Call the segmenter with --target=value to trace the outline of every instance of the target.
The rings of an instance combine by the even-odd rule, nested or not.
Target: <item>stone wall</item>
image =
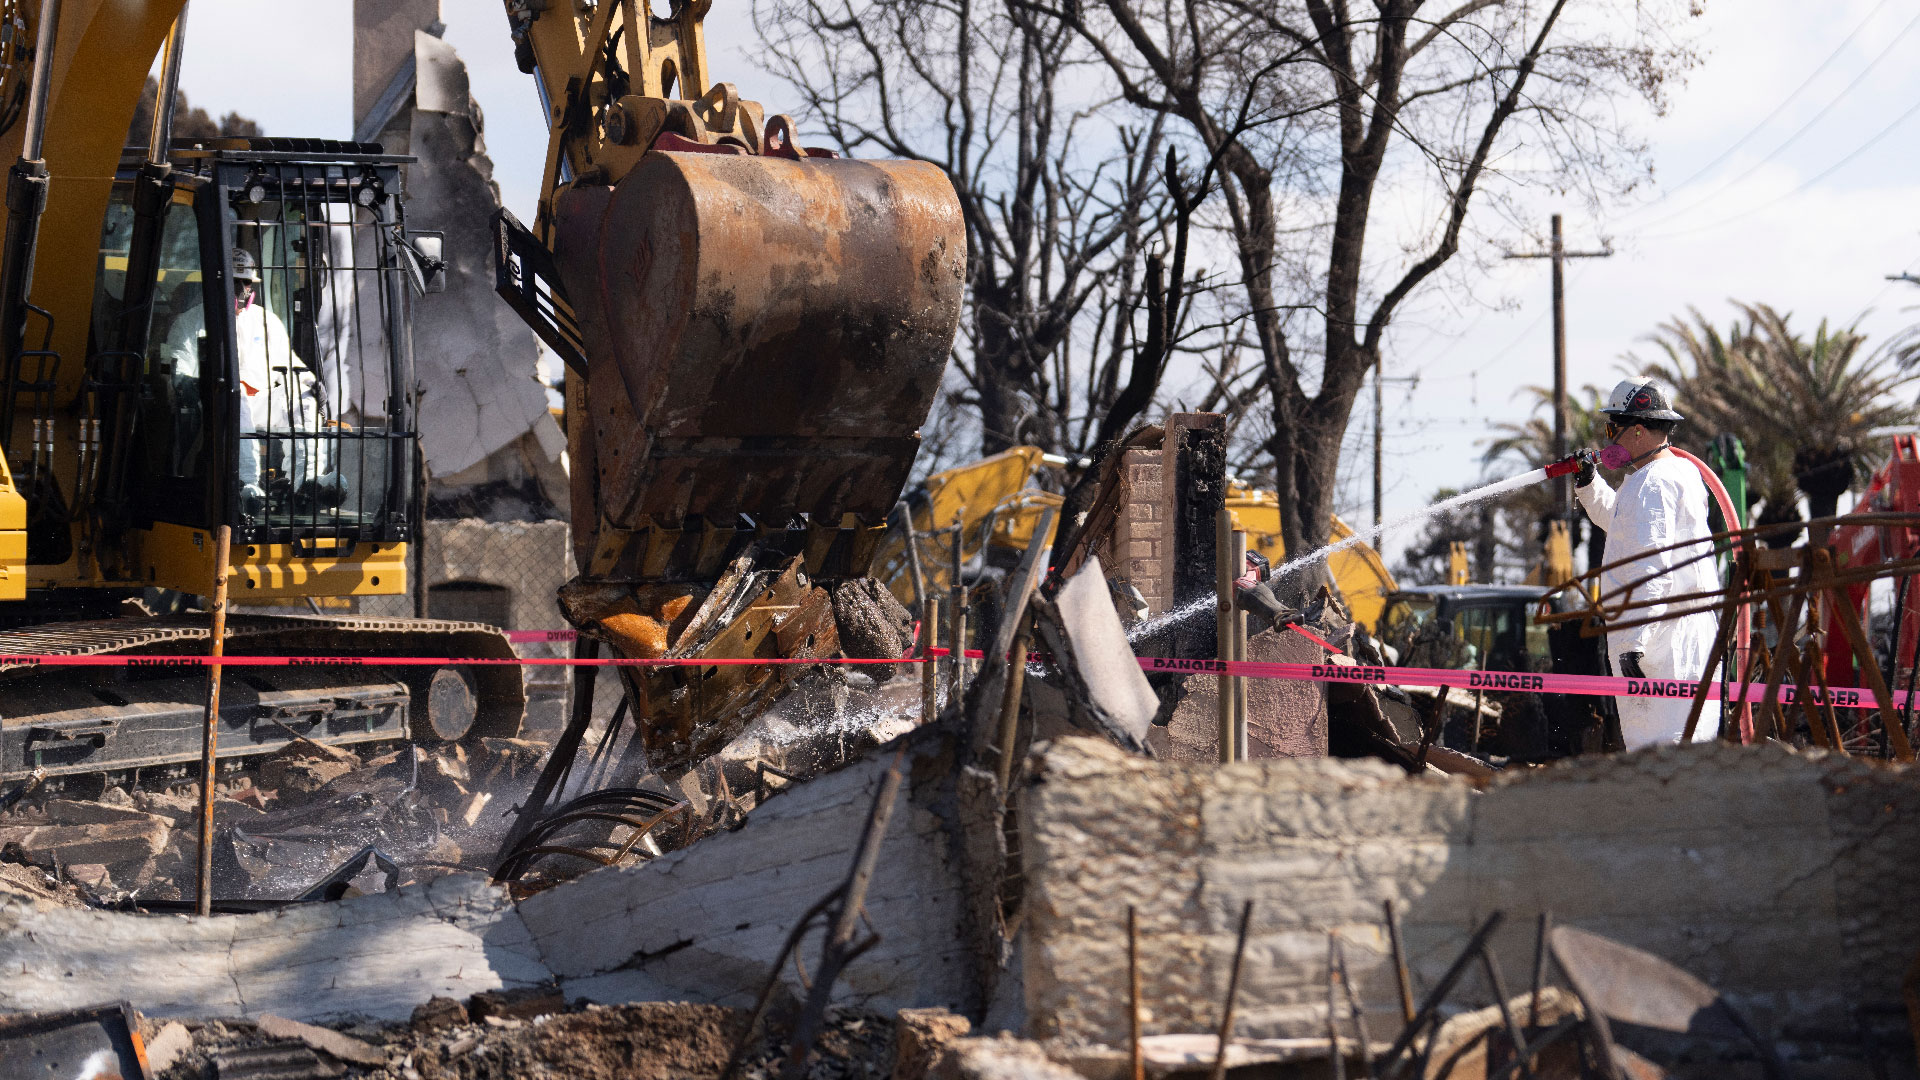
[[[1328,719],[1327,684],[1303,680],[1248,678],[1248,750],[1252,758],[1299,757],[1324,757],[1328,755]],[[1194,675],[1185,680],[1186,694],[1176,707],[1169,724],[1152,728],[1147,741],[1157,758],[1215,763],[1219,761],[1218,716],[1218,676]],[[1269,628],[1249,636],[1247,656],[1256,663],[1321,664],[1327,655],[1321,647],[1299,634],[1283,628]]]
[[[1137,907],[1150,1033],[1208,1031],[1216,1024],[1241,903],[1256,901],[1239,1009],[1243,1036],[1323,1035],[1327,933],[1338,929],[1375,1032],[1398,1026],[1380,903],[1399,904],[1417,986],[1433,984],[1474,927],[1495,909],[1508,917],[1494,943],[1511,986],[1527,982],[1537,913],[1654,951],[1721,988],[1765,1027],[1784,1019],[1849,1031],[1851,1007],[1900,1001],[1899,982],[1919,949],[1920,787],[1913,771],[1770,746],[1665,748],[1510,774],[1482,795],[1453,780],[1406,778],[1397,768],[1366,761],[1261,761],[1226,767],[1144,761],[1092,740],[1064,739],[1038,747],[1021,807],[1027,902],[1023,946],[1027,1020],[1032,1034],[1115,1044],[1125,1037],[1125,913]],[[1492,999],[1471,979],[1461,1004],[1482,1005]]]

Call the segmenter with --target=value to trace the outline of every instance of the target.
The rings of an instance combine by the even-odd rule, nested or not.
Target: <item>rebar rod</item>
[[[1245,900],[1243,905],[1238,927],[1235,950],[1229,973],[1229,980],[1218,1030],[1218,1042],[1215,1060],[1210,1075],[1210,1080],[1224,1080],[1237,1000],[1237,996],[1253,906],[1253,900]]]
[[[1129,905],[1127,909],[1127,945],[1129,988],[1129,1039],[1130,1073],[1132,1080],[1144,1080],[1144,1061],[1142,1045],[1142,1009],[1141,978],[1138,953],[1137,914],[1134,905]]]

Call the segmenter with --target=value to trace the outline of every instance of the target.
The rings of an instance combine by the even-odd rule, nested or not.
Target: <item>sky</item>
[[[1920,12],[1902,0],[1708,0],[1698,31],[1704,60],[1673,93],[1669,110],[1640,129],[1651,148],[1655,182],[1646,192],[1597,214],[1569,201],[1565,226],[1569,248],[1588,250],[1611,244],[1613,257],[1570,262],[1567,287],[1569,384],[1609,387],[1623,375],[1626,354],[1656,355],[1644,339],[1661,324],[1695,307],[1723,328],[1735,317],[1730,300],[1770,303],[1810,333],[1820,320],[1862,328],[1873,343],[1920,319],[1920,286],[1885,280],[1888,274],[1920,271],[1920,56]],[[1499,261],[1494,239],[1477,241],[1493,265],[1466,293],[1415,305],[1390,334],[1386,355],[1386,517],[1390,521],[1420,509],[1437,488],[1469,486],[1483,475],[1480,459],[1492,423],[1525,421],[1530,401],[1519,388],[1552,382],[1549,275],[1544,261]],[[258,48],[258,30],[286,23],[286,0],[193,0],[182,85],[195,104],[217,114],[234,109],[258,119],[269,134],[345,138],[350,134],[351,0],[309,0],[298,7],[302,49]],[[514,67],[501,0],[442,0],[446,37],[467,62],[505,202],[524,220],[531,219],[546,137],[532,81]],[[710,67],[752,99],[774,105],[789,96],[754,63],[748,0],[717,0],[706,22]],[[1371,520],[1370,394],[1353,416],[1341,510],[1352,522]],[[1395,553],[1413,533],[1393,530],[1382,546]],[[1515,234],[1506,245],[1525,250],[1545,239]]]

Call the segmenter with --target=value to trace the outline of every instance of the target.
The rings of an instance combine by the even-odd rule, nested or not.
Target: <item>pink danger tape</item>
[[[1602,696],[1692,699],[1697,681],[1341,664],[1305,664],[1136,657],[1143,672],[1173,674],[1223,674],[1255,678],[1344,683]],[[935,647],[927,654],[900,658],[660,658],[656,659],[544,657],[426,657],[224,656],[216,662],[223,667],[382,667],[405,666],[691,667],[813,665],[865,666],[926,663],[951,651]],[[0,665],[205,669],[215,665],[215,659],[200,655],[104,655],[0,654]],[[1811,700],[1841,708],[1871,709],[1878,707],[1871,689],[1840,686],[1824,692],[1814,688]],[[1743,693],[1738,683],[1710,683],[1708,699],[1757,704],[1765,698],[1765,684],[1749,684]],[[1794,687],[1783,685],[1777,690],[1781,704],[1798,703]],[[1908,692],[1893,691],[1893,706],[1905,707]],[[1029,653],[1029,662],[1045,662],[1044,654]],[[969,657],[981,658],[981,650],[966,650]]]
[[[559,630],[540,630],[502,631],[508,642],[521,643],[568,642],[576,640],[579,632],[572,629],[561,629]]]
[[[1557,693],[1578,695],[1692,699],[1698,687],[1697,680],[1664,680],[1621,677],[1331,664],[1300,664],[1248,661],[1188,660],[1140,656],[1139,661],[1144,671],[1187,674],[1227,674],[1248,677],[1385,685]],[[1871,689],[1838,686],[1827,691],[1812,689],[1812,700],[1842,708],[1878,708]],[[1743,697],[1740,683],[1709,683],[1708,698],[1737,703]],[[1757,704],[1764,700],[1766,684],[1757,683],[1746,686],[1745,703]],[[1797,703],[1793,686],[1782,685],[1777,693],[1782,704]],[[1892,692],[1894,707],[1904,707],[1908,696],[1905,691]]]
[[[683,666],[844,665],[886,665],[921,662],[917,658],[889,659],[843,658],[657,658],[491,658],[406,656],[376,657],[227,656],[217,659],[202,655],[88,655],[0,654],[0,665],[174,668],[241,667],[380,667],[403,666],[649,666],[660,667]]]

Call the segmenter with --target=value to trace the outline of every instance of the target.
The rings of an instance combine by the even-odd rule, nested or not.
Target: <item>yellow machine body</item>
[[[404,594],[407,590],[407,545],[402,543],[335,544],[323,540],[305,551],[286,544],[234,545],[230,552],[229,594],[236,603],[254,603],[311,597],[332,597]],[[149,530],[135,530],[132,541],[137,565],[145,567],[150,585],[197,595],[211,595],[215,571],[214,543],[209,531],[160,522]]]
[[[1065,463],[1032,446],[1019,446],[989,457],[931,475],[922,484],[923,497],[913,500],[914,531],[923,535],[950,528],[957,517],[961,526],[963,560],[975,558],[984,544],[1020,552],[1029,545],[1043,506],[1060,507],[1063,497],[1040,487],[1035,479],[1040,470]],[[1385,597],[1398,587],[1376,550],[1362,543],[1333,555],[1328,561],[1335,582],[1354,617],[1371,631],[1384,609]],[[1248,532],[1248,546],[1277,566],[1286,558],[1276,495],[1233,483],[1226,501],[1236,528]],[[904,533],[895,527],[879,545],[874,571],[903,603],[914,602],[914,586],[904,544]],[[936,594],[950,586],[951,550],[944,541],[922,542],[922,573],[928,589]],[[1331,521],[1331,535],[1336,541],[1352,537],[1354,531],[1336,516]]]
[[[1353,618],[1372,632],[1385,608],[1386,596],[1399,588],[1380,556],[1371,546],[1361,543],[1332,554],[1327,560],[1329,570]],[[1226,506],[1232,512],[1236,528],[1247,532],[1249,549],[1257,551],[1278,567],[1286,558],[1278,500],[1274,492],[1255,490],[1236,483],[1230,485]],[[1330,519],[1330,538],[1336,542],[1354,536],[1352,528],[1336,515]]]
[[[184,0],[67,0],[61,5],[49,80],[42,156],[49,176],[46,209],[40,220],[29,298],[37,312],[26,320],[27,346],[61,356],[50,397],[51,432],[29,431],[27,411],[16,411],[12,430],[0,434],[15,463],[37,452],[62,498],[73,499],[85,456],[82,416],[100,271],[127,271],[126,255],[102,251],[102,233],[130,125],[155,58],[185,5]],[[75,515],[70,556],[60,563],[26,563],[27,493],[13,482],[18,469],[0,464],[0,601],[26,599],[26,589],[160,588],[203,594],[211,590],[212,558],[205,531],[165,524],[125,531],[103,543],[87,537],[85,515]],[[399,593],[407,588],[403,544],[362,544],[340,551],[272,545],[250,562],[235,556],[235,579],[261,600]],[[13,32],[0,57],[0,100],[23,100],[34,73],[38,4],[0,3],[0,15]],[[0,160],[12,161],[22,154],[27,124],[18,121],[0,137]],[[162,282],[201,280],[196,269],[163,271]],[[185,191],[174,192],[174,203],[190,201]]]

